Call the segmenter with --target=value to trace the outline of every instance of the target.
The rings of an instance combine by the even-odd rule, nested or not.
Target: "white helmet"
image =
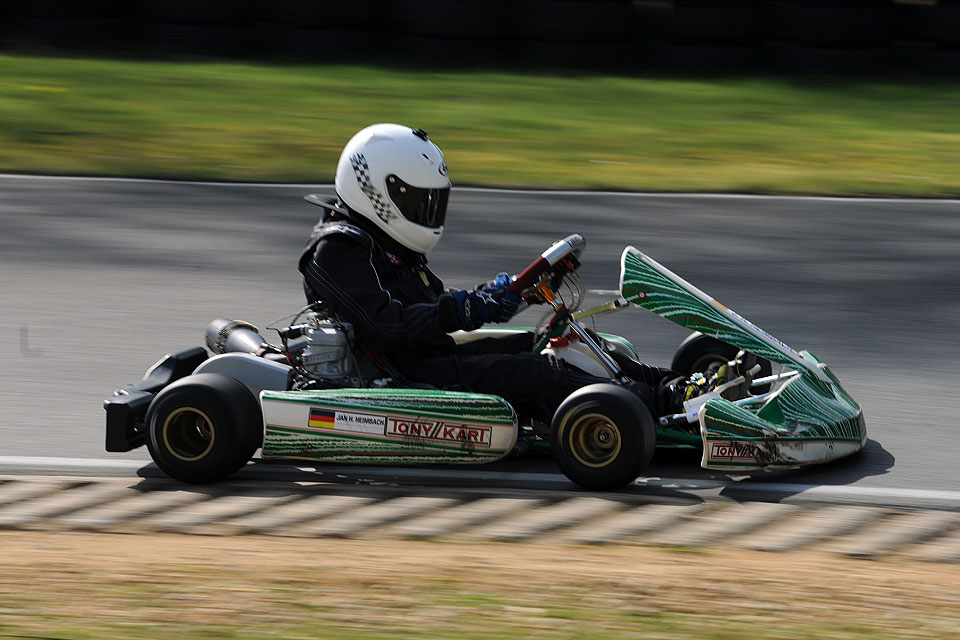
[[[362,130],[352,137],[343,150],[338,163],[335,181],[337,194],[346,205],[374,223],[397,242],[419,253],[428,253],[441,238],[450,189],[447,167],[441,149],[429,139],[425,131],[394,124],[376,124]]]

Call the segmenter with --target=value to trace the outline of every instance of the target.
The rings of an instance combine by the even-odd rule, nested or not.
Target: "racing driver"
[[[472,331],[488,323],[505,323],[517,312],[521,299],[509,290],[506,273],[474,290],[445,289],[441,280],[429,269],[427,255],[442,237],[451,185],[443,153],[424,131],[394,124],[377,124],[363,129],[350,139],[339,158],[335,177],[336,199],[308,195],[307,200],[325,209],[298,261],[308,302],[326,302],[340,318],[352,324],[359,347],[384,369],[408,384],[500,395],[521,415],[549,425],[556,407],[577,388],[599,382],[612,382],[583,372],[554,357],[532,353],[534,336],[531,332],[503,338],[490,338],[457,345],[448,333],[459,330]],[[627,383],[656,417],[681,410],[682,401],[705,390],[702,377],[696,384],[666,384],[680,377],[676,372],[645,365],[611,352],[633,382]]]

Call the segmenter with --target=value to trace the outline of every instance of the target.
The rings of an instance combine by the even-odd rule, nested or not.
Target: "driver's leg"
[[[499,395],[509,402],[520,415],[549,424],[557,407],[572,393],[582,387],[595,383],[620,384],[632,391],[643,402],[654,417],[674,412],[675,388],[656,382],[651,384],[641,381],[618,382],[592,375],[571,367],[555,357],[525,353],[512,354],[488,354],[438,357],[403,363],[403,372],[412,380],[426,383],[441,388]]]
[[[681,377],[682,375],[670,369],[656,367],[634,360],[628,356],[617,351],[613,351],[608,354],[616,361],[623,373],[635,381],[641,382],[653,386],[662,385]]]
[[[569,367],[556,358],[528,353],[510,354],[491,353],[476,355],[446,356],[405,362],[402,367],[403,373],[413,381],[424,382],[441,388],[499,395],[509,402],[519,414],[549,424],[556,408],[573,391],[589,384],[612,382],[608,379],[597,377]]]
[[[463,355],[510,354],[531,353],[535,344],[536,336],[531,332],[522,332],[501,337],[481,339],[458,345],[458,352]]]
[[[648,385],[655,386],[665,384],[682,376],[671,369],[656,367],[640,362],[617,350],[611,342],[605,339],[592,329],[588,327],[583,327],[590,336],[617,364],[623,373],[635,381],[642,382]]]

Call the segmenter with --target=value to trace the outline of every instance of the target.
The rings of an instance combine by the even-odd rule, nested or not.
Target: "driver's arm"
[[[308,261],[303,272],[309,286],[324,300],[332,303],[345,320],[352,324],[359,340],[376,350],[385,352],[420,349],[426,346],[450,345],[450,338],[445,334],[462,328],[455,298],[445,292],[432,301],[433,293],[425,290],[424,302],[405,305],[395,299],[382,286],[372,264],[370,250],[356,239],[342,234],[335,234],[323,238],[318,244],[313,259]]]

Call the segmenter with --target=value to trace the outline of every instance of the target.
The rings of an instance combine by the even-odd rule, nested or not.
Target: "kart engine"
[[[340,386],[357,383],[356,363],[350,347],[350,334],[353,328],[348,323],[332,322],[314,317],[306,325],[302,334],[305,339],[305,346],[300,355],[300,363],[306,375],[313,380],[319,382],[324,386]]]
[[[333,388],[358,385],[360,381],[357,371],[357,365],[351,349],[352,326],[347,323],[333,321],[320,314],[309,314],[305,321],[278,330],[284,340],[285,350],[269,344],[258,332],[257,327],[247,322],[225,319],[215,320],[208,325],[206,333],[207,346],[215,355],[234,352],[258,354],[273,360],[288,353],[299,375],[293,384],[296,389],[317,388]]]

